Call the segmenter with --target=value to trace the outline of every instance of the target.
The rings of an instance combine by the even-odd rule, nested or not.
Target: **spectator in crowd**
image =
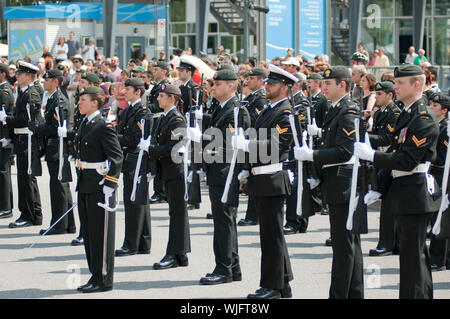
[[[390,65],[389,58],[384,54],[384,50],[383,48],[379,48],[379,53],[375,61],[374,66],[379,67],[383,67],[388,66]]]
[[[218,45],[216,49],[216,54],[218,59],[224,52],[225,54],[225,50],[223,45]]]
[[[369,63],[369,66],[374,66],[377,59],[379,55],[379,50],[377,49],[376,48],[373,52],[372,58]]]
[[[389,81],[393,83],[395,82],[395,77],[393,72],[386,72],[381,75],[380,82]]]
[[[361,109],[365,111],[365,115],[366,117],[370,116],[372,110],[375,105],[375,86],[377,82],[377,79],[373,74],[367,73],[366,74],[362,76],[360,81],[360,85],[363,91],[363,97],[362,101],[363,105],[362,105]]]
[[[68,58],[72,58],[73,56],[78,55],[81,53],[81,48],[78,40],[75,39],[75,34],[74,32],[70,32],[69,35],[69,40],[67,41],[68,49],[68,54],[67,52]]]
[[[414,63],[416,65],[420,65],[428,61],[425,55],[425,50],[421,49],[418,52],[418,56],[415,58]]]
[[[127,64],[127,68],[126,68],[131,74],[131,70],[137,67],[138,65],[135,59],[130,59]]]
[[[64,36],[60,36],[57,44],[55,47],[55,60],[56,64],[57,64],[65,60],[67,60],[68,56],[68,46],[65,40],[65,38]]]
[[[101,66],[101,71],[104,77],[105,82],[109,82],[111,83],[116,82],[116,78],[114,74],[111,69],[111,63],[105,61]]]
[[[416,52],[415,53],[415,48],[414,46],[410,46],[409,50],[404,62],[406,64],[414,64],[414,62],[417,56],[418,56]]]
[[[148,58],[147,54],[143,54],[141,62],[141,65],[144,69],[145,70],[147,71],[149,60],[148,62]]]
[[[100,54],[98,54],[96,60],[96,61],[98,65],[102,65],[103,64],[105,60],[105,56]]]
[[[161,61],[165,61],[166,59],[166,55],[165,51],[160,51],[159,56],[159,60]]]
[[[15,73],[16,71],[16,65],[12,64],[10,64],[9,67],[8,81],[12,87],[13,86],[16,82],[17,81]]]
[[[71,81],[70,70],[72,66],[69,60],[65,60],[58,64],[58,69],[63,73],[62,80],[60,85],[60,89],[67,99],[69,98],[67,92],[67,88]]]
[[[301,65],[298,59],[294,57],[290,57],[290,58],[286,60],[281,63],[282,66],[281,67],[291,74],[295,74],[299,72],[301,67]]]
[[[121,73],[122,71],[119,66],[120,65],[120,61],[118,57],[116,56],[115,56],[111,58],[111,70],[114,74],[117,82],[121,82],[122,80]]]
[[[95,47],[94,43],[94,39],[91,37],[89,40],[87,45],[85,45],[82,51],[83,60],[86,61],[90,60],[94,61],[96,60],[95,55],[98,54],[97,48]]]
[[[369,54],[367,50],[366,51],[364,45],[361,41],[361,43],[359,43],[358,48],[358,52],[359,52],[367,56],[367,59],[371,59],[370,58]]]
[[[86,71],[86,72],[90,72],[93,73],[94,63],[92,59],[87,59],[89,60],[86,60],[85,64],[87,68]]]
[[[359,99],[359,97],[363,94],[363,90],[361,87],[360,82],[362,77],[366,74],[367,74],[367,69],[362,65],[354,65],[352,69],[352,78],[355,85],[353,89],[352,96],[355,99]]]

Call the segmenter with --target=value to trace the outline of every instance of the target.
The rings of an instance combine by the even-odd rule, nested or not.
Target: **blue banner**
[[[270,10],[266,17],[266,59],[272,59],[275,57],[285,57],[289,48],[294,48],[295,44],[294,39],[294,4],[293,0],[267,0],[266,5]]]
[[[310,61],[314,56],[319,55],[326,54],[327,50],[326,44],[327,36],[326,32],[327,28],[326,13],[326,0],[300,0],[299,13],[299,46],[300,54],[306,56]]]

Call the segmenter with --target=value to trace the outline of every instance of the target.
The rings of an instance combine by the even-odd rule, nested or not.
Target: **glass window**
[[[207,47],[207,53],[210,54],[215,54],[217,45],[217,36],[208,36]]]
[[[412,16],[413,8],[413,1],[409,0],[397,0],[395,1],[396,5],[396,9],[395,14],[397,16]]]
[[[223,45],[226,50],[228,49],[230,52],[234,52],[233,37],[234,36],[221,36],[221,40],[220,40],[222,45]]]
[[[189,23],[188,25],[187,23],[187,28],[186,33],[196,33],[196,24],[194,23]]]
[[[380,0],[376,1],[372,0],[363,0],[362,5],[362,17],[364,18],[377,16],[382,17],[394,16],[394,1],[392,0]]]
[[[217,33],[218,29],[218,24],[216,23],[209,23],[209,28],[208,32],[215,33]]]
[[[450,65],[450,18],[435,18],[434,22],[435,26],[435,61],[437,65]]]
[[[371,28],[370,23],[366,23],[368,19],[362,19],[361,40],[365,45],[367,50],[369,51],[371,58],[374,49],[382,47],[384,48],[385,55],[389,57],[391,66],[394,63],[395,52],[394,37],[394,21],[391,19],[381,19],[381,28],[375,27]]]
[[[450,16],[450,3],[448,0],[446,1],[436,1],[435,4],[435,15],[439,15]]]
[[[178,46],[178,38],[179,37],[175,36],[172,38],[172,46],[175,48],[179,47]]]
[[[186,21],[186,0],[172,0],[170,4],[170,21],[177,22]]]
[[[180,24],[176,23],[178,24],[172,24],[172,32],[175,33],[186,33],[186,25],[184,24]]]

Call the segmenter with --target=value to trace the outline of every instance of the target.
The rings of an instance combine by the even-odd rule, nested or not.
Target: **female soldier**
[[[185,189],[183,163],[175,163],[171,156],[173,147],[183,138],[180,129],[186,128],[186,123],[180,111],[182,108],[181,91],[178,87],[170,84],[163,84],[157,100],[164,112],[156,125],[157,126],[153,131],[154,136],[152,146],[149,139],[140,141],[139,148],[149,153],[150,158],[156,159],[158,169],[157,176],[164,184],[167,195],[169,207],[170,224],[169,229],[169,238],[165,256],[161,261],[153,265],[154,269],[165,269],[180,266],[188,266],[188,259],[186,253],[190,252],[190,237],[188,216],[186,203],[184,199]]]
[[[115,213],[106,211],[96,203],[104,203],[106,198],[114,198],[113,194],[117,186],[122,164],[123,157],[116,131],[112,123],[104,121],[100,113],[105,101],[105,96],[102,89],[98,87],[86,87],[80,94],[79,107],[80,113],[85,116],[75,137],[75,144],[77,156],[77,173],[78,179],[77,186],[80,221],[84,228],[84,245],[89,269],[92,275],[88,283],[78,288],[78,290],[87,293],[111,290],[113,286],[115,223]],[[104,240],[105,214],[109,214],[107,229],[107,236]],[[66,128],[59,128],[58,131],[64,131]],[[104,248],[107,248],[104,256]]]

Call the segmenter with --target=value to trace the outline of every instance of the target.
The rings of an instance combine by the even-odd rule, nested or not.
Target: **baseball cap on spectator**
[[[298,67],[300,67],[300,63],[298,59],[294,57],[289,57],[289,58],[282,62],[281,63],[285,65],[294,65]]]

